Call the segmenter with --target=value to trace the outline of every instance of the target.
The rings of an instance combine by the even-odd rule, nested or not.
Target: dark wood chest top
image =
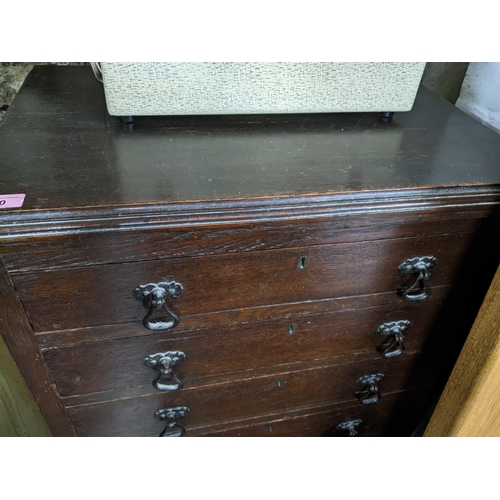
[[[32,71],[11,108],[0,131],[0,193],[27,193],[23,209],[1,213],[0,229],[10,234],[27,221],[64,221],[81,217],[165,213],[202,215],[207,220],[214,220],[232,210],[246,210],[247,220],[269,210],[294,211],[295,215],[326,203],[331,211],[362,206],[368,208],[393,203],[407,203],[419,196],[421,202],[430,202],[436,194],[450,195],[497,195],[500,191],[500,136],[424,88],[420,89],[412,112],[396,114],[392,124],[381,123],[375,113],[349,114],[194,117],[138,117],[133,131],[106,113],[102,84],[95,79],[90,67],[39,67]]]

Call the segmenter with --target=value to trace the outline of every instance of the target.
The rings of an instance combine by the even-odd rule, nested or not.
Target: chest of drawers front
[[[474,231],[478,221],[466,218],[448,223],[448,233],[442,234],[442,221],[429,218],[424,232],[411,236],[421,225],[419,216],[412,215],[405,225],[385,226],[385,236],[400,231],[403,238],[385,238],[369,232],[363,242],[360,228],[337,233],[335,215],[309,224],[291,248],[281,248],[282,243],[269,228],[278,223],[256,224],[233,228],[234,240],[250,247],[214,253],[202,245],[205,240],[224,248],[219,229],[206,230],[204,238],[171,252],[170,258],[155,259],[153,252],[133,262],[122,246],[122,255],[106,254],[125,235],[108,233],[98,253],[103,262],[82,261],[67,265],[70,255],[90,246],[86,236],[54,236],[37,241],[30,239],[31,258],[23,257],[23,242],[19,243],[20,252],[10,254],[11,264],[20,266],[9,274],[70,425],[78,435],[87,436],[220,435],[259,435],[271,426],[277,430],[269,436],[291,432],[295,435],[344,435],[355,431],[337,427],[345,412],[347,422],[361,420],[359,433],[391,435],[410,433],[445,379],[467,334],[497,259],[498,233],[490,230],[493,220],[483,220],[486,230]],[[178,231],[145,231],[141,238],[146,248],[156,238],[166,246],[178,244]],[[36,253],[56,252],[61,264],[48,269],[36,268]],[[321,237],[313,232],[320,227],[319,233],[329,233],[329,241],[314,246],[309,243]],[[247,244],[249,230],[263,247],[260,251]],[[407,271],[402,264],[416,261],[416,268]]]

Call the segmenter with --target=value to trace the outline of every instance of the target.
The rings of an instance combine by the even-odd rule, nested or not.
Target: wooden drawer
[[[414,431],[432,403],[435,396],[435,390],[429,389],[406,391],[385,395],[377,404],[376,408],[370,405],[350,404],[337,404],[332,406],[291,412],[262,419],[257,423],[249,421],[226,425],[222,428],[205,427],[191,429],[185,436],[242,437],[346,437],[350,435],[348,428],[339,428],[339,425],[355,421],[351,426],[359,437],[369,437],[410,436]]]
[[[316,366],[298,371],[281,372],[234,382],[187,388],[177,391],[83,405],[71,406],[73,402],[66,400],[68,412],[78,434],[82,436],[158,436],[162,429],[162,422],[155,419],[154,414],[159,409],[187,406],[190,410],[183,420],[183,427],[188,428],[223,423],[271,413],[277,413],[302,408],[312,408],[320,405],[344,402],[356,403],[356,393],[361,387],[355,382],[361,377],[368,374],[383,373],[385,378],[378,384],[382,395],[406,389],[428,386],[436,380],[438,367],[427,363],[427,359],[415,354],[387,360],[381,359],[325,366]],[[377,403],[370,405],[376,410]]]
[[[174,279],[185,287],[179,298],[168,301],[172,309],[181,319],[187,315],[241,308],[384,292],[395,292],[402,287],[406,287],[415,280],[415,276],[398,274],[398,266],[409,257],[432,255],[438,260],[431,272],[431,285],[436,286],[473,278],[477,281],[491,276],[491,266],[497,265],[497,252],[491,248],[477,249],[479,261],[464,256],[472,240],[472,234],[453,234],[439,236],[351,243],[294,249],[264,251],[206,257],[176,259],[14,274],[13,280],[36,332],[51,331],[141,321],[147,310],[133,295],[134,289],[140,285]],[[305,269],[298,269],[301,257],[307,257]]]
[[[170,351],[182,351],[187,359],[172,368],[188,389],[201,383],[198,379],[209,376],[259,369],[275,365],[283,365],[339,356],[346,358],[355,357],[375,358],[382,355],[377,349],[390,338],[377,335],[377,328],[384,323],[405,320],[412,322],[404,333],[406,349],[411,352],[420,350],[425,340],[432,334],[432,349],[442,349],[452,344],[459,348],[466,336],[475,311],[470,309],[467,298],[455,297],[445,308],[440,293],[424,303],[404,302],[398,307],[391,305],[318,314],[294,316],[293,312],[283,318],[237,325],[226,325],[187,332],[166,332],[147,336],[102,342],[87,343],[66,347],[47,349],[42,351],[60,394],[64,397],[112,390],[116,397],[126,397],[130,388],[143,387],[144,393],[155,393],[152,382],[159,372],[144,366],[144,359],[151,354]],[[467,312],[469,306],[469,317],[452,313],[457,310]],[[236,373],[232,378],[242,378],[246,375]]]
[[[2,248],[2,257],[7,267],[13,272],[142,261],[174,258],[236,253],[258,250],[297,248],[308,246],[456,233],[475,233],[476,241],[490,241],[498,227],[498,221],[485,219],[489,214],[485,204],[457,213],[448,209],[424,215],[413,212],[385,214],[375,213],[358,214],[353,217],[301,217],[294,220],[241,223],[229,226],[223,223],[197,226],[179,227],[177,218],[163,208],[146,227],[131,229],[131,215],[114,219],[122,226],[119,231],[87,232],[76,234],[43,234],[43,227],[31,228],[30,238],[19,238]],[[299,208],[304,216],[305,209],[316,209],[307,199]],[[273,206],[271,211],[275,212],[277,207]]]

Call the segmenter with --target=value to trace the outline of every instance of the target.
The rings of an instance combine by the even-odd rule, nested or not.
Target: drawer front
[[[435,286],[473,278],[477,281],[490,278],[493,260],[497,264],[497,252],[490,248],[477,249],[481,259],[471,261],[466,251],[472,240],[472,234],[455,234],[439,236],[353,243],[285,250],[276,250],[193,258],[185,258],[16,274],[13,280],[36,332],[60,330],[141,321],[149,308],[134,298],[134,290],[140,285],[174,280],[184,287],[180,297],[166,301],[182,322],[183,316],[208,312],[345,296],[390,292],[410,286],[417,276],[398,273],[398,266],[409,258],[432,255],[437,258],[437,263],[431,271],[430,283]]]
[[[152,383],[160,372],[144,365],[144,360],[148,355],[178,351],[184,352],[185,360],[173,366],[171,370],[178,375],[186,389],[196,386],[203,377],[263,368],[275,365],[290,364],[325,358],[361,356],[375,358],[382,356],[381,346],[385,347],[394,339],[394,335],[383,336],[377,333],[380,326],[407,328],[403,333],[405,349],[410,352],[419,350],[431,333],[432,339],[429,349],[440,350],[446,358],[450,343],[460,347],[471,323],[464,320],[464,315],[450,314],[452,310],[467,311],[467,300],[457,298],[444,309],[443,300],[431,299],[424,304],[410,303],[401,304],[402,307],[386,306],[294,317],[292,312],[288,317],[275,320],[209,328],[185,333],[181,337],[174,332],[103,342],[97,342],[44,350],[43,354],[62,397],[108,391],[113,391],[117,397],[127,397],[130,387],[144,387],[144,393],[155,393]],[[409,327],[406,323],[393,323],[410,321]],[[234,378],[243,377],[235,373]],[[405,357],[408,353],[404,352],[400,356]]]
[[[164,225],[161,229],[143,229],[81,233],[77,235],[58,234],[41,236],[35,231],[28,239],[9,240],[9,245],[2,248],[2,257],[7,267],[15,272],[127,262],[147,261],[152,258],[161,259],[247,252],[254,250],[267,250],[395,238],[412,237],[418,235],[432,235],[476,232],[476,240],[482,238],[490,242],[498,227],[498,221],[494,219],[488,220],[492,215],[483,204],[465,211],[455,212],[446,209],[426,214],[407,212],[386,214],[366,213],[351,217],[336,217],[302,218],[283,221],[269,221],[229,225],[225,224],[202,226],[179,227],[172,219],[172,214],[164,213],[153,224]],[[170,223],[175,227],[164,227]],[[309,202],[308,209],[314,209]]]
[[[292,412],[271,418],[266,421],[253,424],[248,422],[244,425],[229,425],[222,429],[204,428],[193,429],[188,435],[193,436],[236,437],[352,437],[353,435],[361,437],[382,437],[397,436],[404,437],[412,434],[432,403],[436,391],[431,389],[399,392],[387,395],[380,400],[375,409],[369,405],[352,405],[338,404],[327,409],[323,407],[305,412]]]
[[[188,407],[189,411],[182,421],[182,427],[188,428],[217,424],[272,413],[280,413],[294,409],[312,407],[339,402],[357,402],[356,393],[365,386],[356,382],[363,376],[382,373],[385,377],[378,384],[382,396],[405,389],[428,386],[434,382],[436,374],[426,360],[416,354],[389,360],[376,360],[313,368],[294,372],[280,373],[229,383],[224,383],[134,398],[114,400],[106,402],[66,407],[79,436],[158,436],[164,427],[164,423],[154,418],[155,412],[164,408]],[[377,403],[372,403],[373,411],[377,411]]]

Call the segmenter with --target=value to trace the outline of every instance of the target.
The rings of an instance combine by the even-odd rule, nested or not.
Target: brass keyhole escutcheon
[[[301,256],[298,261],[297,265],[297,269],[300,270],[304,270],[306,267],[308,261],[308,257],[306,256]]]
[[[295,333],[297,329],[297,324],[291,324],[288,326],[287,335],[291,335],[295,334]]]

